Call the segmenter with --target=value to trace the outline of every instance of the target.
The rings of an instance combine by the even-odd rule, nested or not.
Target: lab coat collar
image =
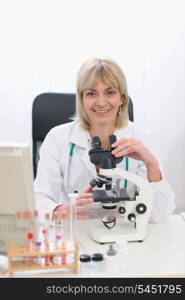
[[[89,153],[91,142],[90,132],[84,130],[80,124],[79,121],[75,121],[74,124],[69,140],[71,144],[72,143],[76,145],[74,146],[79,146],[83,148],[84,148],[85,151],[82,151],[79,157],[79,160],[86,166],[90,173],[92,177],[96,176],[96,169],[94,165],[90,162]]]
[[[83,129],[79,121],[74,121],[74,125],[69,139],[70,143],[72,143],[86,149],[89,148],[89,143],[91,139],[89,132]]]
[[[130,138],[131,136],[131,130],[130,126],[131,128],[130,120],[128,124],[126,127],[122,128],[116,128],[114,132],[114,135],[116,135],[117,139],[118,140],[122,138]]]

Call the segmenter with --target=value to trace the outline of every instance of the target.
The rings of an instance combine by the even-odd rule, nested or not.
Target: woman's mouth
[[[94,112],[98,114],[105,114],[111,110],[112,109],[102,110],[97,110],[93,109],[93,113]]]

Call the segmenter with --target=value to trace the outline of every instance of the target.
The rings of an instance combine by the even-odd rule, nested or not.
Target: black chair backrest
[[[49,93],[45,93],[38,95],[35,99],[33,103],[32,116],[32,134],[33,140],[39,141],[43,141],[49,130],[55,126],[69,122],[70,122],[70,118],[75,112],[75,94],[69,94]]]
[[[134,120],[134,114],[133,103],[129,95],[128,111],[129,116],[129,120],[133,122]]]
[[[59,125],[73,121],[71,117],[75,115],[75,105],[76,93],[42,93],[35,98],[33,103],[32,112],[32,128],[33,150],[33,160],[34,178],[36,175],[37,165],[39,158],[39,149],[41,144],[45,138],[50,129],[58,125]],[[129,104],[128,106],[129,118],[132,122],[134,120],[133,115],[133,105],[132,101],[129,96]]]

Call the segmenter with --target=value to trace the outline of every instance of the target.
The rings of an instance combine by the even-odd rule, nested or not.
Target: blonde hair
[[[126,126],[128,122],[128,96],[126,79],[124,74],[122,70],[117,63],[110,59],[105,59],[93,58],[83,63],[77,75],[77,82],[76,111],[76,115],[80,122],[82,126],[85,130],[90,130],[90,120],[84,109],[83,102],[83,91],[95,87],[98,82],[101,81],[105,84],[107,84],[110,86],[119,90],[121,97],[122,104],[117,115],[115,124],[116,128],[120,128]]]

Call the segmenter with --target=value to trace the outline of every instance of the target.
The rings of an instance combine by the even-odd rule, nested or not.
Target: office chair
[[[59,125],[73,121],[71,117],[75,114],[75,101],[76,95],[73,93],[41,93],[34,99],[32,109],[32,128],[33,150],[33,163],[34,179],[36,176],[37,166],[39,158],[39,150],[42,143],[50,129],[58,125]],[[133,104],[131,99],[129,96],[129,103],[128,108],[129,116],[129,120],[133,121],[134,117],[133,112]]]

